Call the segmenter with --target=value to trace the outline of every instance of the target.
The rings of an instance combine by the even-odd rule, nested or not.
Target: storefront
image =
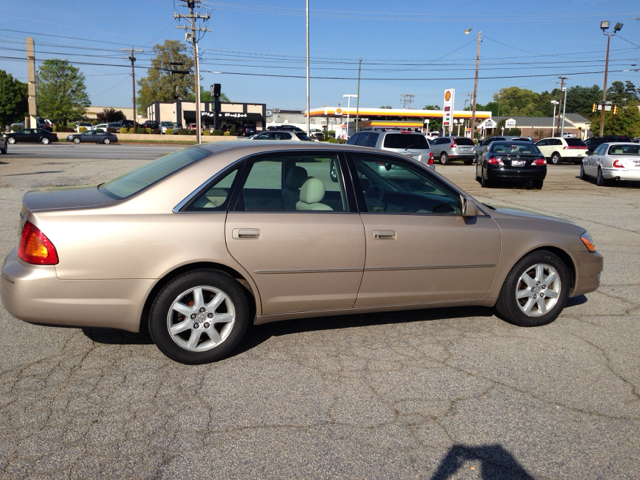
[[[266,130],[266,104],[248,103],[220,102],[220,109],[217,113],[220,127],[226,126],[226,128],[252,127],[259,131]],[[184,127],[196,123],[196,103],[178,100],[174,102],[155,102],[147,106],[147,119],[157,121],[168,121],[180,124]],[[201,123],[206,128],[212,128],[215,124],[216,115],[214,102],[201,102]]]

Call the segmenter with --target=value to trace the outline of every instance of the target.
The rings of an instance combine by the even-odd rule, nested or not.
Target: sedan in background
[[[546,160],[540,151],[531,141],[496,141],[491,144],[476,164],[476,180],[480,182],[483,187],[489,187],[499,182],[519,182],[528,184],[538,189],[542,188],[547,171],[547,164]]]
[[[600,186],[610,185],[618,181],[640,181],[640,144],[636,143],[626,142],[624,143],[606,143],[599,145],[593,153],[582,160],[580,174],[580,178],[585,180],[589,177],[595,178],[596,184]]]
[[[525,141],[531,141],[527,138],[515,136],[495,136],[487,138],[475,147],[475,161],[476,163],[489,146],[492,143],[496,141],[512,141],[516,140]]]
[[[85,143],[97,143],[108,144],[117,142],[118,140],[117,135],[106,132],[100,129],[98,130],[92,130],[84,132],[79,134],[68,135],[66,141],[76,143],[74,144]]]
[[[49,131],[43,128],[38,128],[34,129],[24,129],[17,132],[3,134],[6,137],[7,144],[24,143],[41,143],[45,145],[58,141],[57,134]]]
[[[519,326],[534,327],[554,322],[570,298],[597,290],[604,261],[586,230],[570,222],[514,210],[501,211],[477,201],[441,175],[403,155],[349,145],[327,145],[314,142],[263,142],[241,141],[199,145],[173,152],[101,185],[34,190],[26,193],[19,213],[19,244],[7,255],[0,278],[1,303],[12,316],[34,324],[116,328],[136,332],[147,328],[159,349],[170,358],[186,364],[208,363],[228,356],[240,343],[249,325],[300,318],[450,306],[494,306],[502,318]],[[329,173],[332,166],[338,170],[334,181]],[[38,335],[31,335],[31,342],[37,349]],[[325,331],[326,344],[335,332]]]
[[[269,130],[270,131],[263,132],[252,137],[251,136],[251,140],[274,140],[297,141],[312,141],[306,133],[307,132],[300,132],[292,130],[287,131]]]

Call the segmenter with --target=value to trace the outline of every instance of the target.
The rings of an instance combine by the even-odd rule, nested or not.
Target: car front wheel
[[[584,166],[585,165],[581,164],[580,169],[579,178],[583,180],[586,180],[586,176],[584,170]]]
[[[214,270],[203,269],[186,273],[177,277],[163,288],[153,304],[149,318],[149,331],[157,347],[168,357],[178,362],[186,364],[202,364],[212,362],[225,357],[238,345],[247,330],[250,320],[250,311],[247,295],[240,284],[227,274]]]
[[[74,138],[73,141],[73,143],[78,144],[82,141],[78,138]]]
[[[557,165],[561,163],[561,159],[560,155],[556,152],[554,152],[551,157],[551,163],[555,165]]]
[[[45,137],[44,136],[41,140],[41,143],[44,145],[48,145],[50,142],[49,138]]]
[[[16,142],[15,138],[11,137],[10,136],[7,140],[7,143],[11,144],[15,144]]]
[[[518,326],[531,327],[546,325],[554,321],[565,307],[571,286],[571,275],[568,268],[558,256],[551,252],[544,250],[540,250],[531,253],[522,258],[512,269],[508,275],[502,287],[496,306],[497,311],[505,320]]]
[[[449,162],[449,158],[447,154],[448,153],[442,152],[439,158],[439,160],[442,165],[445,165]]]
[[[103,140],[103,144],[107,145],[111,143],[110,139],[106,138]]]

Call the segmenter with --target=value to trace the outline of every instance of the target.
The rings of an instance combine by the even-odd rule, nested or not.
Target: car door
[[[365,249],[364,228],[353,199],[348,200],[339,159],[336,153],[305,151],[293,155],[286,153],[268,154],[249,161],[227,216],[225,231],[228,251],[249,273],[259,290],[263,315],[304,311],[349,309],[354,306],[363,273]],[[285,187],[299,197],[297,202],[285,202],[283,192]],[[330,170],[333,164],[338,169],[336,182],[331,180]]]
[[[434,174],[409,161],[372,154],[349,153],[349,157],[360,205],[366,238],[366,257],[364,274],[355,307],[368,307],[414,305],[437,302],[444,303],[460,299],[470,300],[484,297],[492,282],[500,258],[501,244],[500,230],[492,218],[482,213],[474,217],[463,217],[461,213],[461,199],[458,192]]]
[[[546,159],[550,157],[552,152],[550,151],[549,140],[547,139],[543,139],[536,143],[536,145],[542,153]]]

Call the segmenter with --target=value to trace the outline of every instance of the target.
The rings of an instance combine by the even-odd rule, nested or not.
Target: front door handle
[[[394,240],[398,237],[396,231],[390,230],[375,230],[374,229],[373,234],[374,239],[383,240]]]
[[[232,239],[258,239],[260,236],[260,230],[256,228],[236,228],[238,229],[233,229],[232,234]]]

